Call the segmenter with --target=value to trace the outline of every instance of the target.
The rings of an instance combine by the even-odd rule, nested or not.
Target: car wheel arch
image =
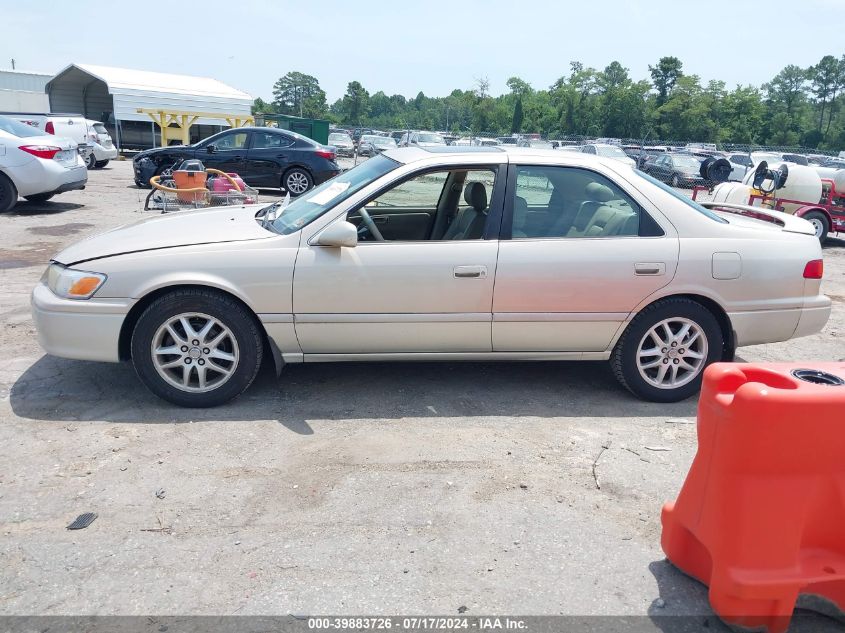
[[[140,317],[149,305],[161,297],[179,290],[209,290],[236,301],[251,315],[263,336],[265,345],[269,347],[275,362],[277,354],[270,339],[264,327],[253,308],[239,296],[225,288],[209,284],[197,283],[181,283],[162,286],[151,290],[139,298],[126,315],[122,324],[118,340],[118,356],[121,361],[127,361],[131,359],[131,341],[134,329]]]
[[[609,349],[614,349],[622,336],[637,315],[656,303],[674,299],[685,299],[697,303],[709,311],[717,319],[723,338],[722,361],[732,361],[736,350],[736,338],[730,318],[721,304],[711,297],[694,293],[673,293],[650,298],[646,302],[639,306],[629,314],[626,321],[616,334]]]

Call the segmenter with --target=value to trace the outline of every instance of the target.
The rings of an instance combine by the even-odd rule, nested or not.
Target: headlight
[[[60,297],[70,299],[88,299],[100,288],[107,278],[105,274],[71,269],[55,263],[49,266],[45,274],[47,285],[53,293]]]

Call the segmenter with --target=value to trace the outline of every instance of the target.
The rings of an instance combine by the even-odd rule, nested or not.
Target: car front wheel
[[[282,186],[292,197],[296,197],[308,191],[313,185],[313,180],[309,172],[301,168],[293,168],[284,175]]]
[[[257,322],[241,304],[229,297],[210,290],[185,289],[175,291],[156,299],[141,315],[132,333],[131,350],[133,364],[140,379],[156,395],[176,405],[190,407],[210,407],[222,404],[241,394],[255,379],[261,363],[264,343]]]
[[[618,380],[635,395],[643,399],[658,402],[677,402],[693,395],[700,389],[704,368],[722,357],[723,336],[717,319],[707,308],[689,299],[676,298],[658,301],[644,310],[634,318],[618,342],[611,357],[611,366]]]

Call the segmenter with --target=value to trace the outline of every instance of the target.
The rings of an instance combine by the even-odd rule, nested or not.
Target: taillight
[[[335,152],[328,150],[318,150],[314,153],[319,156],[327,159],[333,161],[335,160]]]
[[[54,125],[52,121],[48,121],[45,126],[44,131],[48,134],[54,135],[55,134]]]
[[[19,149],[39,158],[50,160],[54,158],[61,150],[61,148],[47,145],[24,145],[19,147]]]
[[[803,274],[803,277],[807,279],[822,279],[823,275],[823,270],[824,268],[822,259],[808,261],[805,266]]]

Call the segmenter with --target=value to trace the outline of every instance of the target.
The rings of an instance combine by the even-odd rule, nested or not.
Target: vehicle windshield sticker
[[[309,202],[319,205],[324,205],[328,203],[348,189],[351,184],[348,182],[334,182],[327,188],[311,197],[308,201]]]

